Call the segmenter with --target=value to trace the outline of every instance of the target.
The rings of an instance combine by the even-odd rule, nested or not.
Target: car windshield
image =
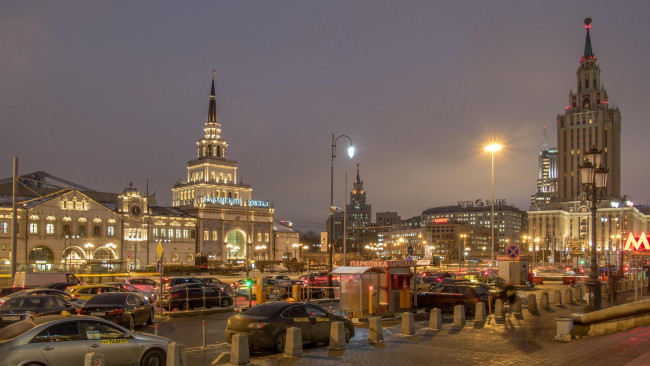
[[[20,297],[18,298],[14,298],[10,299],[2,305],[2,308],[11,308],[30,309],[34,309],[38,308],[43,298],[35,297]]]
[[[86,302],[86,305],[99,305],[97,304],[106,305],[121,305],[123,302],[125,297],[123,296],[95,296]]]
[[[0,329],[0,343],[14,338],[30,330],[35,327],[35,324],[30,321],[22,321]]]

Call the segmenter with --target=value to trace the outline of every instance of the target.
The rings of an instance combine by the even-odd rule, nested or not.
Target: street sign
[[[130,250],[127,250],[127,258],[130,258],[131,257],[131,253]]]
[[[412,259],[412,257],[411,256],[407,256],[406,260],[409,261],[413,260]]]
[[[156,264],[157,272],[158,274],[162,274],[163,270],[163,264],[162,260],[158,260],[160,261],[157,261],[157,266]]]
[[[158,260],[161,260],[162,258],[163,250],[162,241],[159,241],[156,249],[158,256]]]
[[[518,258],[520,253],[520,250],[518,246],[513,244],[514,245],[509,245],[506,250],[506,256],[508,256],[510,258]]]
[[[407,249],[409,255],[412,255],[413,253],[413,248],[410,244]]]

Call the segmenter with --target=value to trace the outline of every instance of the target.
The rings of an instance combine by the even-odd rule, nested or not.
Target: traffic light
[[[245,287],[249,287],[248,288],[252,287],[253,282],[252,279],[248,278],[247,278],[245,282]]]

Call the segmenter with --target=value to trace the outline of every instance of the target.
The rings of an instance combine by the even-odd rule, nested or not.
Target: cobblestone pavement
[[[556,330],[555,317],[583,312],[585,305],[582,301],[574,304],[552,305],[547,309],[540,309],[536,315],[525,310],[521,316],[507,314],[504,320],[496,322],[491,318],[485,323],[470,321],[462,328],[454,327],[448,314],[443,319],[443,330],[437,331],[428,329],[428,314],[421,314],[416,317],[416,335],[402,337],[400,320],[385,320],[383,324],[385,341],[374,346],[367,341],[368,333],[367,325],[357,325],[355,336],[344,350],[330,350],[326,347],[309,347],[302,358],[291,358],[275,354],[253,354],[252,365],[370,365],[374,366],[389,365],[426,365],[430,364],[453,365],[640,365],[650,365],[650,326],[598,337],[576,339],[565,343],[554,340]],[[188,352],[188,361],[194,360],[198,362],[189,364],[210,364],[202,360],[212,359],[229,348],[225,344],[220,350]]]

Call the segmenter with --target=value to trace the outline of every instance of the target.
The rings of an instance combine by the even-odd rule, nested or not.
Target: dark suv
[[[430,288],[428,291],[416,293],[417,303],[418,307],[427,309],[438,308],[442,311],[453,311],[455,305],[464,305],[467,313],[474,314],[476,303],[481,302],[487,303],[490,297],[488,291],[479,285],[471,283],[455,283],[453,284],[447,284]]]
[[[175,308],[183,310],[190,310],[194,308],[224,307],[228,307],[233,304],[233,300],[231,296],[227,294],[224,290],[217,287],[204,284],[190,283],[172,286],[168,292],[163,293],[163,298],[156,303],[170,311]]]
[[[171,287],[183,284],[195,283],[196,284],[207,284],[202,279],[195,277],[167,277],[162,280],[163,291],[168,292]],[[160,291],[157,289],[156,287],[156,291]]]

